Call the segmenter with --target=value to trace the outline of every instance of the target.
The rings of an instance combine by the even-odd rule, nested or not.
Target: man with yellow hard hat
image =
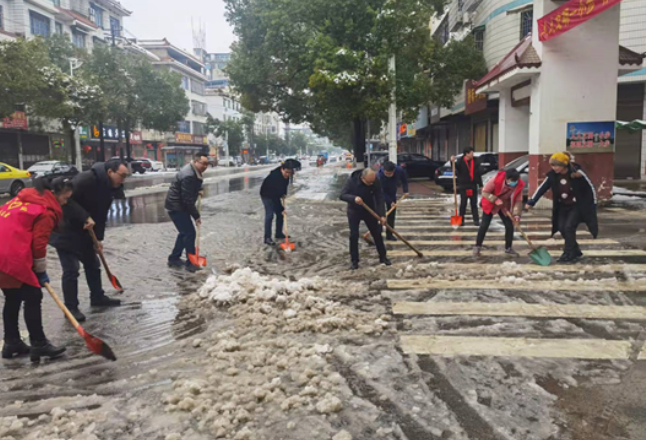
[[[569,263],[574,262],[583,256],[576,239],[576,231],[579,223],[585,223],[594,238],[598,236],[598,224],[596,208],[597,204],[597,196],[596,191],[590,179],[581,167],[573,161],[573,157],[568,151],[551,155],[550,164],[552,170],[548,172],[545,179],[532,198],[528,201],[526,208],[530,210],[548,190],[552,191],[553,204],[552,219],[552,237],[558,230],[565,240],[564,252],[558,261],[562,263]]]

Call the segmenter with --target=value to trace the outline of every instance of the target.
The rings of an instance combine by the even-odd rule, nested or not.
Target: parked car
[[[312,166],[317,166],[317,164],[318,156],[310,156],[309,159],[309,165]]]
[[[219,158],[218,163],[219,166],[230,167],[234,167],[239,166],[234,157],[228,156],[223,156]]]
[[[214,156],[208,156],[208,158],[209,166],[214,167],[216,167],[218,164],[218,158]]]
[[[332,163],[336,163],[338,160],[338,156],[334,156],[334,155],[329,157],[329,162]]]
[[[44,178],[50,181],[59,177],[73,177],[79,173],[78,169],[73,165],[69,163],[58,161],[41,161],[43,162],[38,162],[27,169],[31,174],[32,179],[40,178]]]
[[[400,153],[397,157],[397,164],[405,169],[409,178],[427,178],[433,180],[435,177],[436,170],[442,166],[443,162],[433,160],[424,155],[413,153]],[[377,169],[381,167],[385,161],[390,158],[386,156],[379,159],[378,165]]]
[[[4,163],[0,163],[0,193],[9,193],[13,198],[24,188],[32,187],[31,172],[16,168]]]
[[[483,176],[491,171],[498,170],[498,153],[480,152],[475,152],[474,156],[478,165],[481,176]],[[435,177],[435,183],[447,190],[452,190],[453,186],[453,175],[451,162],[449,160],[441,167],[436,170]],[[456,161],[462,159],[462,153],[456,157]]]
[[[523,190],[523,196],[524,198],[528,197],[529,193],[528,177],[529,173],[529,156],[525,155],[518,158],[509,163],[502,168],[503,170],[516,169],[520,173],[521,179],[525,182],[525,186]],[[482,176],[483,184],[485,184],[497,174],[498,170],[493,170],[483,175]]]
[[[378,171],[381,166],[381,163],[388,158],[388,151],[375,151],[370,153],[369,160],[370,162],[368,166],[372,168],[376,171]],[[368,157],[367,154],[366,152],[366,157]]]

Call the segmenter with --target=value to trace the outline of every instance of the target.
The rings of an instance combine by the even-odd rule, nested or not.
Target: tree
[[[229,156],[235,156],[239,155],[245,139],[244,132],[244,127],[242,123],[234,120],[221,121],[218,119],[214,119],[209,113],[207,120],[207,131],[214,134],[217,137],[225,139],[227,143]]]
[[[470,39],[441,47],[431,39],[428,24],[431,16],[443,7],[444,0],[359,0],[351,2],[344,0],[275,0],[264,2],[254,2],[247,0],[226,0],[227,16],[238,37],[228,68],[233,86],[242,96],[242,101],[251,111],[275,111],[296,124],[308,120],[317,133],[349,132],[348,123],[352,122],[355,152],[361,161],[365,143],[364,124],[369,119],[377,126],[385,120],[394,87],[398,107],[407,119],[414,119],[420,106],[433,102],[438,105],[451,106],[465,79],[474,78],[485,72],[482,55]],[[396,76],[391,75],[387,64],[392,54],[397,54]]]
[[[301,152],[301,153],[309,155],[310,143],[310,139],[304,133],[300,132],[296,132],[292,134],[291,133],[289,139],[289,143],[291,150],[295,153]]]

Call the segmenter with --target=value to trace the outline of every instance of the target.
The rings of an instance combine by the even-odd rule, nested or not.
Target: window
[[[484,45],[485,31],[484,27],[474,30],[473,35],[475,43],[477,49],[482,52],[484,49]]]
[[[0,5],[0,29],[3,29],[3,7],[4,6]]]
[[[72,38],[74,46],[78,48],[84,49],[86,46],[86,39],[85,34],[76,31],[72,31]]]
[[[206,135],[205,124],[197,122],[193,122],[193,134],[196,135]]]
[[[521,13],[521,19],[520,17],[521,22],[520,39],[522,39],[532,32],[533,22],[533,8],[528,10]]]
[[[51,35],[50,28],[51,24],[50,19],[40,14],[36,13],[32,11],[29,11],[30,19],[30,28],[32,35],[37,35],[47,37]]]
[[[207,107],[205,103],[200,102],[196,101],[191,101],[192,107],[192,111],[195,115],[202,116],[206,116],[207,112]]]
[[[55,22],[55,30],[56,34],[62,35],[63,33],[63,26],[61,23],[57,22]]]
[[[223,101],[224,106],[223,104],[224,108],[228,108],[228,101],[229,100],[225,99]]]
[[[189,81],[188,77],[184,76],[182,78],[182,87],[184,90],[188,90],[189,88]]]
[[[2,173],[7,172],[7,173],[11,171],[5,166],[4,165],[0,165],[0,173]]]
[[[204,96],[205,94],[205,87],[204,83],[196,81],[191,81],[191,91],[196,94],[199,95]]]
[[[95,23],[99,28],[103,29],[103,10],[96,5],[92,3],[90,3],[89,13],[91,21]]]
[[[118,18],[110,17],[110,26],[111,34],[115,36],[116,37],[120,37],[121,29],[121,24]]]
[[[181,121],[179,122],[178,123],[178,132],[185,133],[190,133],[190,127],[191,129],[190,122],[188,121]]]
[[[60,0],[52,0],[53,4],[58,7],[60,7]]]
[[[449,39],[450,36],[448,23],[449,23],[448,17],[448,13],[447,15],[442,23],[439,28],[437,33],[439,41],[442,45],[446,45],[448,43]]]

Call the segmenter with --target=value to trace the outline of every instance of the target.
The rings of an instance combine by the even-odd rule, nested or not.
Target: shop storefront
[[[186,164],[190,163],[194,155],[201,152],[207,154],[209,153],[208,138],[206,135],[194,135],[186,133],[175,133],[175,141],[169,143],[169,145],[161,148],[163,155],[163,161],[167,169],[179,169]]]

